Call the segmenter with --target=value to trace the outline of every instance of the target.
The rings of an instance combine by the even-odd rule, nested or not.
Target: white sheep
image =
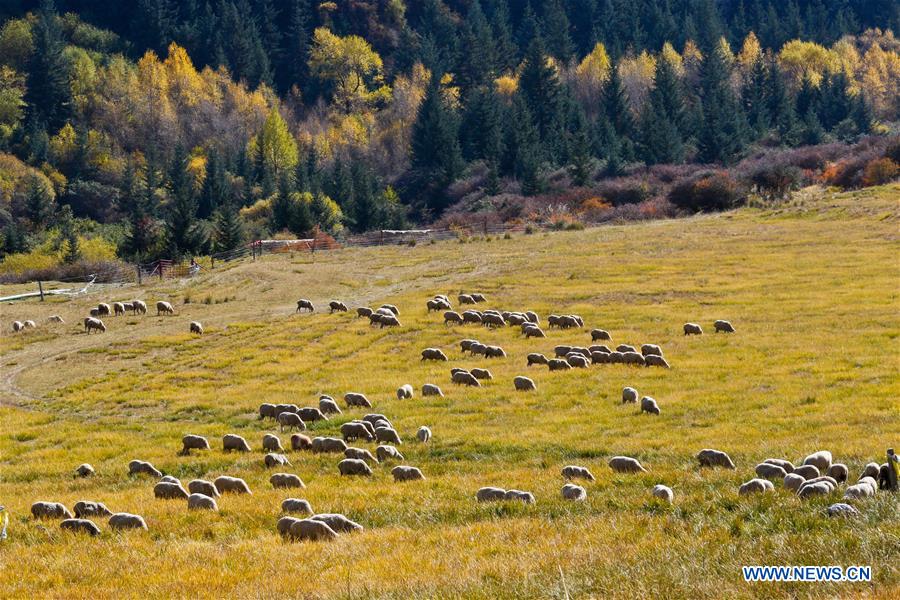
[[[217,501],[212,497],[199,493],[191,493],[188,498],[188,509],[193,510],[205,510],[218,511]]]
[[[74,473],[73,478],[80,477],[82,478],[89,477],[95,474],[95,471],[91,464],[83,463],[77,467]]]
[[[83,322],[85,331],[89,334],[93,331],[97,331],[102,333],[106,331],[106,327],[102,320],[98,318],[92,317],[86,317]]]
[[[635,388],[631,387],[624,387],[622,393],[622,403],[636,403],[639,396],[638,392]]]
[[[110,529],[117,530],[142,529],[147,530],[148,528],[146,522],[140,515],[132,514],[122,512],[124,513],[115,513],[110,517],[108,522]]]
[[[311,515],[315,513],[314,512],[309,502],[305,499],[287,498],[282,502],[281,506],[282,512],[289,513],[295,513]]]
[[[786,489],[796,492],[805,481],[804,477],[795,473],[788,473],[783,479],[783,484]]]
[[[641,400],[641,412],[645,412],[650,414],[660,415],[660,409],[656,400],[648,396],[644,396]]]
[[[424,480],[425,478],[420,469],[410,466],[400,465],[393,468],[391,472],[396,482],[418,480]]]
[[[422,385],[422,396],[436,396],[443,397],[444,395],[440,387],[434,384],[427,383]]]
[[[483,487],[478,490],[476,494],[476,498],[478,502],[500,501],[505,499],[506,493],[505,489],[493,487]]]
[[[321,513],[310,517],[310,519],[320,521],[325,523],[333,530],[338,533],[350,533],[362,531],[363,527],[359,524],[353,521],[342,514],[332,513]]]
[[[277,435],[266,433],[268,434],[264,434],[262,441],[262,447],[263,451],[283,453],[284,451],[280,440]]]
[[[201,323],[197,321],[191,321],[189,327],[189,332],[199,335],[203,335],[203,327]]]
[[[270,484],[275,488],[295,488],[304,489],[305,485],[301,479],[296,474],[282,473],[275,473],[270,478]]]
[[[588,468],[582,466],[572,465],[568,465],[563,468],[561,472],[563,477],[566,479],[572,479],[579,478],[591,481],[595,481],[595,478]]]
[[[277,421],[282,432],[286,426],[289,431],[296,428],[298,430],[305,430],[306,426],[304,421],[298,414],[290,412],[283,412],[277,415]]]
[[[273,468],[279,466],[290,466],[291,464],[285,455],[281,454],[273,453],[267,453],[264,458],[264,465],[268,468]]]
[[[73,507],[74,513],[76,518],[109,516],[113,513],[102,502],[90,501],[84,501],[82,500],[75,503]]]
[[[187,499],[189,496],[188,492],[184,489],[180,483],[175,483],[168,481],[161,481],[154,486],[154,497],[161,499]]]
[[[316,541],[329,541],[337,538],[337,533],[322,521],[310,519],[301,519],[290,524],[290,537],[297,540]]]
[[[342,412],[333,398],[326,395],[322,395],[319,400],[319,409],[322,413],[326,415],[333,414],[342,414]]]
[[[754,478],[746,482],[739,487],[738,495],[746,495],[750,494],[771,492],[774,491],[774,485],[769,481],[765,479]]]
[[[563,499],[574,501],[584,501],[587,496],[586,490],[581,486],[569,483],[562,486],[561,492]]]
[[[386,445],[379,445],[376,449],[376,454],[378,461],[383,462],[390,460],[404,460],[403,455],[394,446]]]
[[[71,531],[78,533],[85,533],[91,536],[96,536],[101,534],[100,530],[98,526],[90,520],[77,518],[63,520],[60,524],[60,529]]]
[[[621,456],[614,456],[609,460],[608,465],[613,471],[621,473],[630,473],[647,472],[647,471],[636,458]]]
[[[214,484],[219,494],[229,493],[244,494],[251,494],[250,488],[243,479],[229,476],[220,476],[214,480]]]
[[[734,327],[729,321],[723,320],[716,320],[714,323],[714,327],[715,333],[723,332],[728,333],[734,333],[735,331]]]
[[[656,484],[652,489],[651,493],[653,497],[660,499],[666,502],[671,504],[674,500],[674,493],[672,489],[667,486],[660,484]]]
[[[156,304],[157,311],[157,315],[166,314],[172,315],[175,313],[173,305],[171,303],[164,301],[158,301]]]
[[[72,514],[62,503],[54,502],[39,501],[32,504],[31,509],[31,513],[34,519],[60,519],[64,518],[69,519],[73,518]]]
[[[221,496],[213,483],[205,480],[196,479],[188,482],[188,491],[192,494],[202,494],[209,497],[215,498]]]
[[[223,445],[223,451],[227,452],[231,451],[250,452],[251,450],[250,446],[244,438],[235,434],[225,434],[222,439]]]
[[[353,447],[348,447],[344,452],[345,458],[349,458],[367,461],[370,463],[378,463],[379,461],[368,449]]]
[[[536,386],[533,380],[527,377],[521,376],[516,376],[514,379],[514,386],[516,391],[536,391]]]
[[[697,458],[701,467],[721,467],[734,470],[736,468],[734,463],[727,453],[713,449],[703,449],[697,454]]]
[[[155,468],[151,463],[138,460],[133,460],[129,462],[129,475],[147,474],[157,478],[162,478],[162,473]]]
[[[825,450],[821,450],[806,457],[803,462],[803,465],[813,465],[817,467],[820,472],[827,472],[832,463],[832,455],[830,451]]]
[[[197,435],[188,434],[182,438],[183,447],[179,455],[188,455],[191,449],[204,450],[209,450],[210,446],[208,441],[205,437]]]
[[[338,463],[338,468],[341,476],[372,476],[372,469],[362,460],[356,459],[349,459],[345,458]]]
[[[685,336],[690,335],[701,335],[703,332],[701,326],[697,324],[693,323],[685,323],[683,327],[684,334]]]
[[[409,384],[405,384],[398,388],[396,394],[398,399],[409,399],[413,398],[413,387]]]

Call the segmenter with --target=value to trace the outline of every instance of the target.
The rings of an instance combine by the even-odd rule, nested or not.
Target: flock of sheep
[[[269,420],[290,433],[290,451],[339,455],[335,468],[342,477],[367,477],[385,463],[402,463],[405,459],[398,449],[403,439],[386,415],[371,412],[341,423],[338,437],[304,435],[308,423],[329,421],[345,414],[332,396],[320,395],[317,406],[263,403],[259,407],[258,420]],[[788,460],[771,458],[755,466],[754,476],[739,487],[738,495],[773,492],[773,480],[801,498],[830,494],[848,481],[849,467],[834,461],[829,451],[819,451],[806,457],[798,467]],[[659,345],[647,343],[638,347],[626,345],[555,346],[552,359],[538,352],[526,355],[527,366],[546,365],[550,371],[563,371],[601,363],[670,368]],[[156,480],[152,493],[156,499],[185,501],[189,510],[218,510],[218,501],[227,494],[251,494],[244,479],[223,475],[212,481],[194,479],[185,486],[177,478],[165,475],[148,462],[133,459],[128,466],[129,476],[149,476]],[[316,514],[307,500],[292,497],[284,500],[274,529],[286,540],[332,540],[342,534],[362,530],[362,526],[343,515],[334,513]],[[101,528],[90,518],[107,517],[110,530],[148,529],[141,515],[111,512],[101,501],[78,501],[71,512],[61,503],[41,501],[33,503],[31,511],[35,519],[62,519],[61,528],[98,535]],[[428,312],[443,312],[444,324],[478,324],[487,328],[516,327],[527,338],[544,338],[540,317],[533,311],[468,310],[455,312],[447,295],[437,295],[425,302]],[[855,515],[858,510],[846,502],[867,498],[888,485],[888,466],[870,462],[855,483],[846,487],[843,502],[828,507],[828,515]],[[266,432],[261,439],[264,467],[277,470],[268,481],[276,489],[305,489],[301,477],[285,471],[292,465],[278,435]],[[568,465],[562,469],[561,498],[581,502],[588,497],[587,485],[597,479],[586,466]],[[100,316],[147,313],[147,305],[141,301],[99,304],[84,321],[85,331],[106,331]],[[532,492],[485,486],[474,493],[478,502],[516,501],[532,505],[537,500]],[[372,325],[400,327],[398,308],[386,303],[377,309],[358,307],[357,317],[368,317]],[[455,384],[478,387],[494,378],[487,368],[451,368],[450,381]],[[464,339],[459,343],[461,354],[501,360],[509,357],[501,346],[483,344],[475,339]],[[723,451],[703,448],[696,456],[700,467],[736,469],[735,462]],[[652,397],[642,396],[631,386],[622,390],[622,404],[638,404],[642,412],[660,416],[660,404]],[[607,464],[614,473],[638,474],[650,472],[635,457],[613,456]],[[423,472],[413,465],[397,464],[389,471],[396,482],[425,480]],[[350,391],[342,396],[346,411],[371,410],[374,405],[364,393]],[[584,328],[584,321],[579,315],[549,315],[547,327],[563,329]],[[191,434],[183,436],[180,456],[212,448],[205,437]],[[244,437],[229,432],[222,437],[222,451],[251,452],[251,446]],[[664,484],[655,484],[649,495],[669,504],[675,501],[675,492]],[[450,361],[442,349],[430,347],[421,351],[421,361]],[[518,375],[512,380],[515,391],[536,391],[534,380]],[[482,293],[459,294],[460,305],[474,305],[487,301]],[[435,383],[424,383],[420,388],[422,396],[444,396],[443,391]],[[602,329],[590,330],[591,342],[612,341],[611,333]],[[395,392],[399,400],[413,399],[416,390],[408,383]],[[430,443],[433,434],[427,426],[420,426],[415,437],[419,443]],[[298,300],[296,312],[315,312],[315,306],[309,299]],[[175,314],[170,302],[156,302],[157,315]],[[685,323],[683,335],[699,335],[704,332],[699,324]],[[735,329],[728,321],[714,322],[715,332],[734,333]],[[75,477],[91,477],[94,468],[84,463],[75,470]],[[331,313],[349,311],[345,303],[335,300],[328,304]],[[32,320],[12,325],[16,331],[35,326]],[[202,335],[202,325],[192,321],[189,330]],[[374,451],[348,443],[375,444]]]
[[[99,303],[96,308],[91,308],[88,316],[83,319],[84,332],[88,334],[95,332],[102,333],[106,332],[106,325],[99,317],[104,316],[122,316],[130,312],[134,315],[146,315],[148,311],[147,304],[141,300],[133,300],[128,302]],[[166,301],[156,301],[157,315],[175,315],[175,310],[172,304]],[[34,320],[27,320],[23,322],[17,321],[12,322],[12,332],[18,332],[28,329],[35,329],[37,326]],[[203,335],[203,327],[200,322],[192,321],[189,325],[189,332],[199,335]],[[63,317],[56,315],[52,315],[47,319],[47,323],[64,323]]]

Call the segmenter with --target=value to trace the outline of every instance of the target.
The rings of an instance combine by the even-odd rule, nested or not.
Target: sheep
[[[432,434],[431,430],[426,426],[421,426],[417,432],[417,438],[419,442],[423,443],[427,443],[431,440]]]
[[[609,460],[608,465],[614,472],[625,473],[648,472],[637,459],[631,457],[621,456],[614,456]]]
[[[421,351],[421,360],[423,361],[428,360],[447,361],[448,359],[446,355],[438,348],[427,348]]]
[[[353,407],[355,406],[369,408],[373,407],[371,403],[364,394],[352,392],[344,394],[344,401],[348,407]]]
[[[666,502],[670,504],[674,501],[674,493],[672,489],[667,486],[661,484],[657,484],[652,488],[651,493],[653,497],[657,498]]]
[[[628,351],[622,353],[623,358],[622,360],[624,364],[637,365],[646,366],[646,360],[643,355],[637,352]]]
[[[529,492],[518,490],[513,489],[505,491],[504,500],[514,500],[523,502],[527,504],[535,504],[535,498],[533,494]]]
[[[629,352],[636,352],[636,348],[633,346],[626,344],[619,344],[621,345],[617,346],[616,351],[624,353]]]
[[[644,396],[641,400],[641,412],[656,415],[660,415],[660,409],[656,400],[648,396]]]
[[[296,433],[292,434],[290,439],[291,449],[295,451],[300,450],[310,450],[312,447],[312,441],[307,435]]]
[[[611,364],[621,364],[625,363],[625,358],[623,353],[615,351],[617,352],[611,352],[608,357],[608,362]]]
[[[770,463],[764,462],[756,466],[755,471],[756,475],[761,478],[772,480],[776,478],[783,481],[787,474],[787,472],[780,466]]]
[[[138,460],[133,460],[129,462],[129,475],[138,475],[143,474],[150,475],[156,478],[162,478],[162,473],[154,467],[151,463]]]
[[[796,492],[804,482],[805,480],[802,476],[795,473],[788,473],[783,479],[783,484],[786,489]]]
[[[95,330],[102,333],[106,331],[106,327],[102,320],[92,317],[88,317],[84,319],[84,326],[85,332],[89,334]]]
[[[188,496],[188,510],[205,510],[218,511],[218,506],[216,500],[212,497],[199,493],[193,493]]]
[[[298,409],[297,414],[303,422],[307,421],[312,422],[324,420],[325,421],[329,420],[327,416],[316,407],[305,407]],[[305,429],[305,422],[304,425],[301,429]]]
[[[112,306],[115,316],[125,315],[125,308],[124,303],[120,302],[113,302]]]
[[[89,315],[92,317],[98,317],[99,315],[99,311],[97,308],[93,308],[89,310]]]
[[[315,453],[344,453],[348,447],[343,440],[337,438],[325,437],[317,437],[312,439],[311,450]]]
[[[820,472],[826,472],[832,463],[832,453],[826,450],[822,450],[811,454],[804,459],[803,464],[806,465],[813,465],[817,467]]]
[[[715,333],[723,332],[726,333],[734,333],[735,331],[734,327],[730,322],[723,320],[716,320],[714,323],[714,327]]]
[[[523,327],[522,332],[526,338],[533,338],[531,337],[540,338],[545,338],[546,336],[543,330],[536,326],[532,325],[530,326]]]
[[[259,415],[258,419],[261,420],[268,418],[276,419],[277,415],[276,410],[276,405],[269,403],[262,403],[259,407]]]
[[[774,485],[769,481],[765,479],[754,478],[744,483],[740,486],[738,491],[739,495],[745,495],[770,492],[774,491]]]
[[[587,358],[580,354],[575,353],[571,353],[566,357],[566,361],[570,366],[578,368],[587,368],[590,364]]]
[[[610,352],[595,351],[591,353],[591,360],[592,364],[606,364],[610,363]]]
[[[193,334],[202,335],[203,333],[203,327],[201,323],[197,321],[191,321],[189,327],[189,332]]]
[[[172,304],[168,302],[164,301],[159,301],[156,303],[157,315],[164,314],[174,315],[174,308]]]
[[[295,517],[289,516],[282,516],[276,523],[276,529],[281,537],[284,539],[292,539],[291,530],[292,525],[302,520]]]
[[[476,501],[481,502],[500,501],[505,499],[506,495],[506,490],[494,487],[483,487],[478,490],[476,494]]]
[[[524,314],[516,313],[510,313],[508,317],[506,317],[507,322],[512,326],[520,326],[524,324],[529,323],[527,319]]]
[[[314,312],[315,310],[313,303],[307,299],[301,299],[297,301],[296,312],[304,312],[302,311]]]
[[[217,489],[213,483],[205,480],[197,479],[188,482],[188,491],[192,494],[201,494],[213,498],[219,497],[220,495]]]
[[[342,414],[342,412],[338,406],[334,399],[329,396],[324,395],[319,398],[319,407],[320,412],[324,415],[337,414]]]
[[[473,344],[478,344],[478,341],[474,339],[464,339],[459,342],[461,352],[465,353],[466,352],[470,352]]]
[[[185,456],[189,454],[190,450],[194,449],[201,450],[209,450],[210,446],[208,441],[205,437],[197,435],[188,434],[182,438],[183,448],[179,454]]]
[[[843,517],[855,517],[859,516],[859,511],[854,507],[845,503],[834,503],[827,507],[826,512],[830,518],[836,516]]]
[[[473,323],[478,324],[482,323],[483,318],[481,313],[477,311],[472,310],[468,310],[463,312],[462,317],[463,323]]]
[[[662,349],[658,345],[652,344],[643,344],[641,347],[641,352],[645,357],[649,355],[654,355],[662,357],[663,355]]]
[[[555,327],[559,327],[560,319],[560,315],[550,314],[547,319],[548,321],[548,326],[551,328]]]
[[[229,476],[220,476],[213,481],[214,485],[219,494],[231,493],[242,494],[252,494],[249,487],[243,479]]]
[[[683,327],[683,331],[685,336],[690,335],[701,335],[703,332],[701,326],[697,324],[693,323],[685,323]]]
[[[341,476],[347,475],[348,476],[371,476],[373,472],[372,471],[365,461],[358,459],[351,459],[345,458],[338,463],[338,468]]]
[[[548,365],[548,360],[543,354],[539,353],[529,353],[527,356],[527,366],[532,366],[533,364]]]
[[[422,385],[422,396],[438,396],[443,397],[444,395],[442,391],[438,386],[434,384],[427,383]]]
[[[98,316],[109,316],[113,313],[110,305],[106,303],[100,303],[97,307],[97,312]]]
[[[403,444],[397,432],[393,428],[387,427],[376,427],[375,432],[376,441],[393,443],[398,445]]]
[[[381,328],[388,327],[400,327],[401,323],[396,316],[391,315],[389,316],[382,316],[380,320],[379,319]]]
[[[366,318],[370,318],[373,313],[373,309],[366,307],[359,307],[356,309],[357,317],[358,318],[362,317]]]
[[[394,446],[386,445],[379,445],[376,449],[376,454],[378,462],[384,462],[388,460],[404,460],[403,456]]]
[[[155,498],[162,499],[187,499],[189,495],[180,483],[175,483],[167,481],[161,481],[155,485],[153,490]]]
[[[637,390],[632,387],[624,387],[622,393],[622,404],[631,403],[636,403],[639,395]]]
[[[427,312],[437,311],[449,308],[445,303],[440,300],[436,299],[433,299],[426,301]]]
[[[18,321],[14,321],[13,320],[12,327],[13,332],[19,332],[23,330],[24,329],[24,325],[22,322]],[[87,318],[85,321],[85,325],[86,327]]]
[[[609,332],[602,329],[591,329],[591,341],[598,341],[602,340],[607,341],[611,340],[611,336],[610,336]]]
[[[290,466],[291,464],[285,455],[281,454],[273,453],[267,453],[264,458],[264,463],[267,468],[272,468],[278,466]]]
[[[297,475],[285,473],[275,473],[270,478],[270,483],[275,489],[284,488],[297,488],[304,489],[305,485]]]
[[[302,541],[330,541],[337,538],[337,533],[322,521],[310,519],[303,519],[301,520],[296,520],[290,524],[289,535],[291,539]]]
[[[133,310],[133,314],[147,314],[147,306],[145,302],[141,300],[133,300],[132,303]]]
[[[287,498],[282,502],[281,506],[282,512],[286,513],[303,514],[312,515],[314,512],[309,502],[305,499]]]
[[[818,495],[829,495],[834,490],[828,484],[827,482],[821,481],[801,486],[797,493],[800,498],[806,498]]]
[[[31,513],[34,519],[69,519],[74,518],[72,514],[62,503],[54,502],[39,501],[32,504],[31,509]]]
[[[533,380],[527,377],[521,376],[516,376],[514,379],[514,387],[516,391],[536,391],[536,386]]]
[[[310,517],[310,519],[326,523],[333,531],[340,533],[351,533],[364,530],[362,526],[348,518],[342,514],[328,513],[322,513]]]
[[[560,327],[564,329],[572,328],[583,327],[583,320],[579,316],[575,315],[565,315],[560,318]]]
[[[417,480],[424,480],[425,478],[420,469],[412,466],[399,465],[390,470],[395,482],[399,482]]]
[[[125,311],[132,311],[133,313],[134,307],[133,302],[123,302],[122,305]]]
[[[268,434],[264,434],[262,441],[262,447],[263,451],[270,452],[284,452],[280,439],[276,435],[267,433]]]
[[[164,476],[160,478],[159,482],[166,483],[170,483],[175,484],[180,486],[181,484],[180,480],[177,478],[173,476],[169,475],[164,475]]]
[[[445,325],[456,323],[457,324],[464,324],[464,319],[459,313],[449,310],[444,312],[443,316]]]
[[[60,524],[60,528],[66,530],[78,533],[85,533],[91,536],[95,536],[100,535],[100,530],[98,526],[90,520],[78,518],[64,519]]]
[[[95,474],[95,471],[91,464],[83,463],[77,467],[74,473],[73,478],[81,477],[82,478],[89,477]]]
[[[660,367],[668,369],[670,366],[666,359],[660,355],[649,354],[644,357],[644,363],[646,367],[655,366]]]
[[[467,294],[459,294],[458,297],[458,302],[461,304],[475,304],[476,302],[472,296]]]
[[[784,469],[785,473],[788,474],[793,472],[795,467],[792,462],[782,459],[772,458],[768,458],[762,462],[776,465]]]
[[[502,316],[489,313],[485,313],[482,318],[482,325],[488,327],[502,327],[506,325],[506,322]]]
[[[480,382],[470,372],[461,370],[456,372],[452,373],[451,380],[453,383],[458,384],[475,387],[480,387]]]
[[[838,488],[838,482],[834,479],[828,476],[819,476],[819,477],[808,480],[802,483],[799,488],[798,493],[802,491],[805,487],[813,485],[821,484],[825,484],[829,489],[828,494]]]
[[[484,356],[487,358],[503,358],[508,357],[502,347],[496,346],[486,346]]]
[[[341,425],[340,430],[341,435],[345,441],[350,441],[358,439],[363,439],[370,442],[374,440],[374,436],[365,425],[363,422],[355,422],[351,421]]]
[[[24,329],[35,329],[37,326],[34,320],[27,320],[23,322],[23,325]]]
[[[334,300],[329,302],[330,313],[339,312],[347,312],[348,310],[347,306],[341,301]]]
[[[277,419],[279,415],[286,412],[295,414],[299,413],[300,408],[293,404],[278,404],[274,406],[273,413],[273,418]]]
[[[858,499],[874,496],[877,490],[877,484],[870,478],[866,478],[866,481],[851,485],[847,487],[843,496],[845,500]]]
[[[595,481],[595,478],[588,468],[575,465],[567,465],[562,469],[561,473],[564,478],[569,480],[579,478],[591,481]]]
[[[569,483],[562,485],[561,494],[563,499],[573,501],[584,501],[587,497],[586,489],[581,486]]]
[[[572,351],[572,347],[567,345],[558,345],[554,347],[554,355],[558,358],[564,357]]]
[[[283,412],[278,414],[277,421],[279,423],[280,429],[283,433],[285,426],[290,430],[295,428],[301,431],[307,429],[304,421],[298,414],[290,412]]]
[[[246,452],[250,452],[251,448],[244,438],[235,434],[225,434],[222,439],[223,447],[223,452],[235,451]]]
[[[472,376],[479,380],[492,380],[493,378],[491,373],[489,370],[480,368],[473,368],[470,372]]]
[[[385,415],[378,413],[372,413],[370,414],[366,414],[361,420],[370,424],[376,426],[379,421],[384,421],[385,425],[393,427],[389,420]]]
[[[798,475],[802,477],[807,480],[812,479],[819,477],[821,473],[818,468],[814,465],[801,465],[794,469],[793,473]]]
[[[703,449],[696,456],[701,467],[721,467],[731,469],[736,469],[735,465],[731,458],[725,452],[713,449]]]
[[[108,524],[111,530],[119,530],[140,529],[147,530],[148,528],[146,523],[142,516],[134,514],[126,513],[114,513],[109,519]]]
[[[547,364],[550,371],[567,370],[572,368],[571,364],[565,360],[561,359],[554,358],[549,360]]]
[[[469,348],[469,352],[473,355],[480,355],[485,356],[486,354],[487,346],[476,341],[471,344]]]
[[[413,388],[410,384],[405,384],[398,388],[396,393],[398,399],[409,399],[413,398],[414,393]]]
[[[370,463],[379,463],[378,459],[368,450],[363,448],[349,447],[344,452],[345,458],[349,458],[367,461]]]
[[[56,323],[63,324],[65,323],[64,319],[59,315],[52,315],[48,317],[47,321],[52,323]]]
[[[864,468],[863,472],[859,478],[860,480],[865,477],[870,477],[876,480],[878,479],[880,468],[880,464],[873,462],[869,462]]]
[[[835,479],[838,483],[842,483],[848,480],[849,471],[846,465],[839,463],[834,463],[827,469],[826,474],[831,477]]]

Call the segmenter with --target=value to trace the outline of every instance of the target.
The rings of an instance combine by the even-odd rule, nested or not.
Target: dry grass
[[[0,394],[0,501],[11,511],[10,538],[0,544],[0,595],[11,597],[225,596],[242,597],[661,597],[665,598],[895,596],[900,592],[900,523],[896,496],[885,494],[858,504],[863,516],[856,523],[824,517],[823,508],[841,496],[801,501],[779,489],[769,497],[739,498],[735,490],[767,456],[797,459],[826,447],[855,474],[898,442],[898,186],[846,194],[808,193],[780,208],[537,236],[277,257],[226,266],[190,282],[107,289],[86,298],[43,305],[33,302],[4,305]],[[334,457],[292,453],[293,468],[308,485],[303,494],[319,512],[343,512],[366,526],[366,532],[327,544],[283,544],[273,531],[282,499],[293,494],[271,489],[262,461],[261,437],[274,426],[254,419],[260,401],[315,405],[319,393],[341,394],[364,391],[401,432],[406,463],[421,467],[427,481],[395,485],[385,465],[369,480],[339,478]],[[582,314],[588,328],[527,341],[513,329],[445,328],[437,314],[425,315],[424,301],[433,294],[483,291],[491,307]],[[588,344],[591,326],[609,329],[616,343],[659,343],[674,367],[668,371],[605,364],[563,374],[525,366],[525,354],[563,343]],[[221,499],[218,515],[188,513],[182,502],[153,500],[150,481],[126,477],[128,460],[139,457],[184,480],[228,474],[245,477],[255,494]],[[29,505],[39,499],[65,502],[91,498],[147,518],[150,532],[87,539],[29,519]],[[739,571],[746,564],[873,565],[873,584],[744,584]],[[173,301],[177,317],[109,317],[105,335],[80,334],[77,322],[92,303],[136,297]],[[309,297],[320,306],[337,297],[353,307],[391,302],[401,308],[402,329],[376,330],[352,314],[293,314],[298,297]],[[583,504],[560,499],[562,465],[585,464],[598,476]],[[474,493],[483,484],[531,490],[538,498],[535,506],[475,504]],[[450,366],[488,366],[495,380],[475,391],[449,384]],[[724,448],[738,464],[737,472],[699,471],[692,456],[702,447]],[[659,400],[663,416],[650,418],[618,403],[625,384]],[[506,360],[461,358],[457,342],[467,336],[505,347]],[[613,454],[636,455],[651,471],[638,477],[612,474],[604,463]],[[397,401],[394,391],[401,384],[439,383],[447,397]],[[42,319],[57,312],[68,322],[15,336],[7,331],[11,319]],[[209,435],[215,449],[188,457],[175,456],[183,433]],[[242,434],[256,450],[249,456],[224,455],[217,438],[228,431]],[[674,487],[675,506],[659,505],[648,493],[656,482]],[[420,363],[419,351],[428,345],[443,348],[451,363]],[[538,393],[515,394],[511,378],[524,373],[536,380]],[[73,481],[70,472],[83,461],[99,470],[94,479]],[[712,335],[711,323],[725,317],[739,328],[736,335]],[[708,334],[686,338],[680,334],[684,321],[701,322]],[[313,431],[333,435],[342,421],[362,413],[355,409]],[[435,434],[429,446],[413,443],[415,430],[426,423]],[[202,320],[207,332],[201,339],[186,333],[189,320]]]

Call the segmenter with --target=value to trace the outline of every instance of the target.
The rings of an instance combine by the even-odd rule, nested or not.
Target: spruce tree
[[[489,13],[489,19],[495,44],[496,70],[500,72],[513,69],[516,65],[516,60],[518,52],[511,30],[507,0],[487,0],[486,6]]]
[[[493,86],[492,85],[472,91],[465,105],[465,111],[460,129],[461,147],[464,157],[468,160],[476,160],[499,161],[502,153],[503,135],[503,107]]]
[[[568,16],[560,0],[550,0],[544,3],[544,25],[543,29],[549,54],[566,64],[573,57],[573,45],[569,31],[570,27]]]
[[[242,222],[235,205],[230,200],[226,200],[217,207],[214,217],[214,222],[213,247],[216,252],[227,252],[238,248],[244,243],[246,236]]]
[[[69,64],[64,55],[65,43],[57,14],[52,0],[43,0],[32,30],[33,49],[27,68],[27,81],[25,99],[28,107],[29,119],[34,123],[39,123],[55,132],[64,125],[71,112],[72,95],[69,79]]]
[[[617,136],[626,138],[633,136],[634,122],[631,112],[628,97],[621,80],[616,63],[610,63],[609,77],[603,88],[600,100],[602,112]]]
[[[37,175],[29,175],[27,182],[27,188],[24,205],[26,215],[31,224],[33,232],[41,230],[49,224],[54,212],[54,202],[48,191],[41,180]]]
[[[217,151],[213,147],[208,153],[206,165],[206,174],[200,194],[198,206],[198,218],[207,219],[212,216],[227,194],[227,182],[225,176],[225,169]]]
[[[462,28],[461,39],[466,52],[461,54],[460,66],[457,70],[460,85],[464,91],[492,82],[496,72],[496,49],[493,33],[478,0],[474,0],[469,7],[466,21]]]
[[[187,253],[195,253],[201,249],[206,241],[204,232],[197,221],[197,202],[191,178],[186,169],[189,155],[179,146],[175,151],[169,173],[168,189],[170,198],[166,220],[166,237],[167,249],[173,257],[180,257]]]
[[[760,56],[755,61],[750,72],[743,83],[741,97],[746,114],[749,127],[753,130],[756,137],[762,136],[769,128],[771,123],[770,104],[768,96],[770,80],[764,57]]]
[[[542,39],[537,36],[530,44],[520,72],[518,93],[524,100],[538,132],[539,140],[550,158],[555,161],[561,161],[564,155],[564,133],[562,91],[556,68],[548,63]]]
[[[702,120],[698,134],[698,160],[707,163],[727,163],[732,161],[743,151],[746,132],[745,118],[742,110],[731,88],[729,68],[720,48],[717,47],[705,55],[701,64],[700,94],[702,105]]]
[[[796,127],[796,117],[792,100],[784,83],[783,76],[777,61],[772,60],[767,69],[766,93],[767,109],[770,116],[771,124],[776,128],[783,141]]]
[[[443,193],[447,186],[458,177],[462,170],[463,164],[459,143],[457,118],[452,109],[445,100],[440,84],[440,76],[436,72],[432,78],[425,97],[419,107],[416,120],[413,126],[411,140],[411,163],[419,178],[433,193],[428,193],[427,200],[429,208],[439,213],[448,205]]]
[[[291,219],[292,205],[292,200],[291,196],[294,191],[291,179],[287,173],[283,173],[279,180],[277,192],[272,202],[272,219],[271,226],[274,231],[279,231],[284,229],[288,229]]]

